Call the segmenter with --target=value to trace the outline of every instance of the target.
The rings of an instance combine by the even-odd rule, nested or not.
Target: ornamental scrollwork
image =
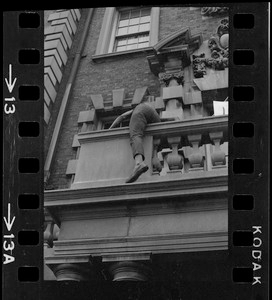
[[[201,14],[204,16],[215,16],[224,14],[228,12],[228,7],[202,7],[201,10]]]
[[[221,20],[220,23],[220,24],[217,29],[217,34],[219,37],[219,38],[224,34],[228,34],[229,32],[229,22],[228,18],[225,18]]]
[[[206,73],[206,67],[211,68],[215,70],[223,70],[228,67],[229,59],[228,37],[229,37],[228,33],[229,27],[229,22],[227,18],[221,20],[220,24],[217,29],[217,34],[211,37],[208,41],[208,46],[211,52],[211,57],[205,59],[205,54],[203,53],[199,55],[192,55],[193,60],[192,64],[193,66],[194,77],[199,78],[203,77]]]
[[[199,55],[194,55],[192,56],[193,60],[193,68],[194,76],[195,78],[199,78],[204,77],[202,76],[206,74],[206,67],[205,58],[205,54],[203,53]]]
[[[182,85],[184,82],[184,71],[178,71],[180,72],[167,73],[165,72],[159,73],[159,79],[161,84],[165,84],[166,88],[167,87],[172,79],[175,79],[179,85]]]

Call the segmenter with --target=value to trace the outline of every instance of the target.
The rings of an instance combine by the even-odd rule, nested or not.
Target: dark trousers
[[[140,103],[142,104],[137,105],[132,114],[129,125],[130,135],[130,142],[132,149],[134,159],[136,157],[134,156],[141,154],[143,157],[143,161],[145,158],[144,153],[143,142],[143,138],[145,129],[147,125],[147,124],[161,122],[160,118],[158,114],[155,109],[144,103]]]

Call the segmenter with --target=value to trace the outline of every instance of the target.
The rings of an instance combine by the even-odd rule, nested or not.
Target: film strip
[[[5,12],[3,18],[4,40],[3,45],[4,49],[3,86],[3,141],[4,149],[3,158],[4,174],[3,188],[3,246],[3,276],[4,298],[9,299],[32,298],[39,293],[42,274],[40,262],[42,258],[42,220],[43,192],[42,187],[43,143],[42,113],[43,91],[43,41],[40,37],[43,35],[42,12],[21,12]]]
[[[44,13],[40,11],[4,12],[3,27],[3,63],[3,162],[4,168],[3,191],[3,268],[3,299],[45,299],[49,298],[75,299],[79,296],[84,299],[90,298],[91,292],[86,292],[89,284],[78,282],[44,282],[43,277],[44,193],[43,188],[44,174],[43,170],[44,162],[44,122],[43,117],[44,103],[43,99],[44,79]],[[229,299],[248,299],[261,300],[268,299],[269,231],[269,192],[268,188],[269,176],[268,164],[269,160],[268,148],[269,138],[269,100],[268,87],[269,83],[268,36],[268,13],[270,6],[264,3],[239,3],[229,5],[230,34],[229,81],[229,157],[228,206],[228,242],[230,267],[229,272],[230,284],[226,287],[229,291]],[[105,296],[101,291],[92,299],[111,299],[110,292]],[[100,288],[110,291],[114,287],[107,283]],[[179,298],[172,295],[172,299],[187,299],[186,296]]]

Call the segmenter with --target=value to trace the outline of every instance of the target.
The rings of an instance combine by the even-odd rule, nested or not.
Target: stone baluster
[[[168,174],[169,173],[174,173],[179,172],[180,174],[182,167],[183,169],[183,161],[182,157],[179,153],[178,144],[179,146],[180,141],[180,137],[178,136],[176,137],[169,137],[167,138],[168,142],[172,147],[172,152],[167,155],[167,160],[166,158],[169,168]]]
[[[151,269],[145,264],[140,262],[128,261],[123,261],[121,262],[117,262],[112,264],[109,269],[113,281],[147,281],[150,279],[152,272],[151,274]]]
[[[188,156],[189,164],[190,162],[190,167],[189,171],[202,171],[204,166],[204,158],[202,153],[201,153],[199,148],[201,140],[201,134],[197,134],[195,135],[188,135],[188,140],[189,142],[192,146],[192,153]]]
[[[172,152],[173,151],[169,148],[166,148],[162,149],[161,153],[163,160],[163,168],[160,174],[162,176],[166,175],[169,170],[170,170],[167,162],[167,158],[168,154]]]
[[[53,272],[56,277],[57,281],[87,281],[91,280],[92,276],[91,268],[89,264],[87,263],[62,263],[64,264],[53,265],[49,265]]]
[[[217,168],[225,167],[226,163],[226,156],[225,152],[221,149],[220,145],[223,138],[223,133],[222,131],[220,132],[213,132],[209,133],[210,138],[212,141],[214,145],[214,148],[212,153],[211,154],[212,169]]]
[[[54,237],[53,235],[54,225],[55,225],[53,221],[48,221],[45,223],[44,240],[44,246],[48,248],[52,248],[53,246],[53,241]]]
[[[154,139],[153,144],[153,154],[152,161],[153,171],[153,175],[159,175],[162,169],[162,165],[158,156],[158,148],[160,143],[160,139]]]

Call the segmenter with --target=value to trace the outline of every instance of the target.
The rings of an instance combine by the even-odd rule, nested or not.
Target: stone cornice
[[[106,257],[116,255],[116,257],[123,254],[132,253],[139,253],[148,252],[151,254],[191,252],[200,251],[228,250],[228,238],[227,227],[225,231],[192,233],[184,234],[173,234],[148,236],[126,237],[118,237],[95,239],[81,239],[57,241],[55,243],[55,252],[45,258],[46,264],[52,264],[61,263],[62,261],[81,262],[85,262],[90,255],[90,252],[93,257],[98,256]],[[135,247],[137,244],[137,251],[135,251]],[[149,250],[147,252],[147,246]]]
[[[126,217],[128,216],[132,217],[147,216],[170,214],[204,212],[226,210],[228,205],[226,195],[210,195],[201,195],[201,199],[195,200],[195,195],[187,199],[189,200],[183,198],[170,201],[166,201],[164,205],[162,206],[161,202],[147,203],[133,203],[131,204],[127,202],[121,204],[117,204],[113,206],[94,206],[90,209],[88,209],[84,206],[71,210],[68,208],[62,210],[61,217],[61,221],[76,221],[80,220],[114,218]]]
[[[56,190],[44,192],[44,206],[51,211],[54,207],[58,210],[60,206],[65,207],[65,206],[70,207],[74,205],[90,205],[100,203],[109,203],[127,201],[137,201],[147,199],[157,199],[167,197],[186,196],[211,193],[227,193],[228,187],[228,182],[227,169],[220,169],[215,171],[203,171],[197,177],[197,174],[184,174],[178,179],[168,179],[157,181],[141,182],[128,185],[129,184],[121,184],[113,185],[109,184],[108,186],[77,189]]]
[[[149,124],[145,131],[145,135],[160,136],[165,135],[168,137],[172,135],[176,135],[177,133],[181,136],[183,135],[197,133],[197,134],[214,132],[217,131],[227,131],[228,125],[228,116],[214,116],[210,117],[205,117],[198,119],[191,119],[179,121],[175,121],[165,122],[153,124]],[[129,129],[126,127],[123,128],[116,128],[109,130],[93,131],[81,133],[78,134],[78,140],[80,144],[106,140],[111,139],[129,138]]]
[[[116,58],[121,57],[125,55],[131,55],[136,54],[149,53],[153,51],[153,47],[149,47],[151,46],[143,48],[137,49],[129,50],[117,52],[113,52],[104,54],[99,54],[92,55],[92,60],[96,62],[100,61],[100,60],[113,58],[118,57]]]

